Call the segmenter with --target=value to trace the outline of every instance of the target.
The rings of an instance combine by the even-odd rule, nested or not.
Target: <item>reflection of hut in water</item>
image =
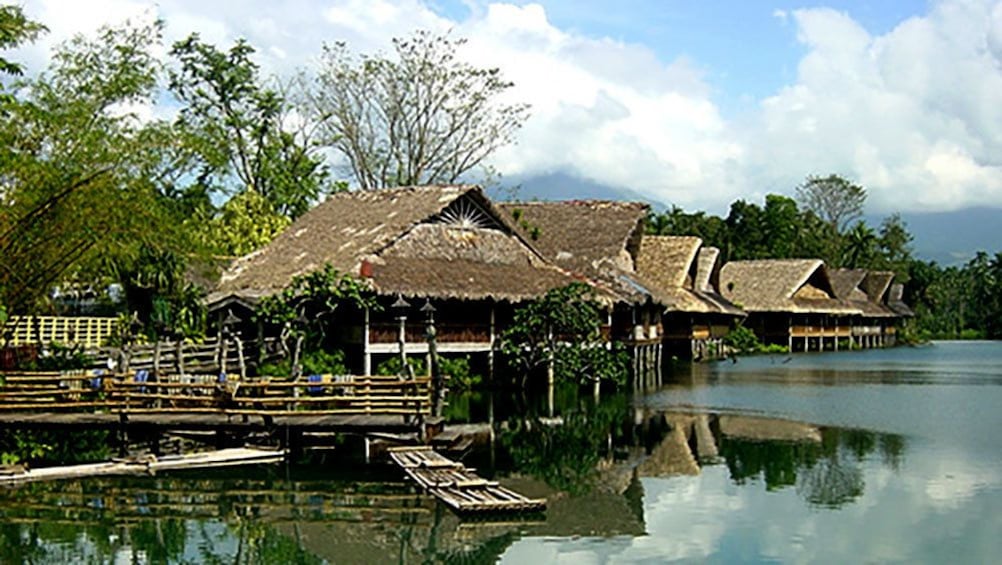
[[[838,349],[840,339],[848,339],[851,335],[851,317],[859,314],[859,310],[836,296],[823,261],[815,259],[776,259],[770,260],[733,261],[723,266],[720,276],[720,284],[723,295],[749,313],[745,325],[753,330],[763,343],[785,345],[792,351],[796,348],[801,351],[831,349]]]
[[[294,277],[319,270],[328,264],[338,271],[364,280],[375,293],[382,308],[359,311],[338,311],[330,333],[333,343],[346,351],[354,371],[370,374],[374,368],[373,359],[397,352],[398,313],[388,306],[400,295],[414,300],[406,328],[407,353],[426,354],[424,316],[416,310],[427,299],[436,307],[437,349],[442,354],[476,354],[490,363],[498,333],[511,318],[515,305],[578,280],[548,262],[506,213],[500,212],[477,186],[424,186],[335,194],[295,221],[264,248],[239,259],[223,275],[217,290],[207,298],[211,309],[274,294],[288,285]]]
[[[724,355],[723,340],[737,319],[744,316],[743,312],[720,295],[717,286],[719,271],[717,260],[720,251],[711,247],[703,247],[701,238],[686,236],[646,236],[642,239],[637,261],[637,270],[657,288],[652,289],[666,307],[661,319],[664,329],[664,346],[669,354],[685,358],[702,359]]]

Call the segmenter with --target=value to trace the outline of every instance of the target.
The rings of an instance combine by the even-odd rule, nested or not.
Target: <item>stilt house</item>
[[[861,314],[860,310],[837,297],[823,262],[818,259],[773,259],[728,262],[720,271],[720,286],[723,296],[748,313],[745,323],[764,343],[785,345],[792,351],[838,349],[840,340],[848,340],[851,336],[851,318]]]
[[[689,236],[653,236],[645,235],[642,240],[637,265],[638,270],[645,279],[657,287],[656,291],[666,304],[662,317],[664,332],[664,345],[668,354],[684,358],[703,359],[723,355],[723,338],[736,320],[746,314],[721,296],[715,286],[719,279],[717,260],[720,251],[715,248],[703,248],[701,238]]]
[[[890,346],[894,344],[896,333],[896,325],[899,319],[899,315],[887,305],[887,295],[894,275],[890,272],[870,271],[863,269],[832,269],[829,273],[836,295],[862,312],[852,319],[851,340],[856,347],[867,348]]]
[[[349,354],[352,370],[370,374],[378,361],[398,352],[399,316],[404,315],[407,354],[427,353],[425,314],[418,310],[427,302],[434,306],[438,352],[484,355],[491,371],[498,332],[511,318],[515,305],[577,280],[568,273],[548,262],[506,213],[500,212],[478,187],[449,185],[337,193],[295,221],[266,247],[238,260],[223,275],[217,290],[209,298],[210,305],[231,303],[239,299],[247,302],[283,290],[295,276],[321,269],[326,264],[365,281],[376,295],[381,308],[356,311],[337,309],[331,325],[333,340]],[[402,312],[390,306],[400,296],[410,301],[410,308]]]
[[[607,331],[612,339],[624,342],[632,347],[640,366],[653,368],[660,365],[662,331],[661,320],[662,305],[652,289],[653,285],[637,272],[636,264],[644,229],[644,223],[649,207],[641,203],[594,200],[576,200],[552,202],[504,203],[498,204],[546,257],[560,267],[587,277],[613,293],[618,299],[610,315]]]

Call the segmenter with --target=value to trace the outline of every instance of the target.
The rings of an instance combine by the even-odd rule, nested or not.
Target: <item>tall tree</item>
[[[395,59],[377,55],[354,55],[343,42],[325,47],[322,68],[308,97],[311,113],[322,122],[323,141],[346,158],[351,173],[360,188],[367,190],[392,186],[454,182],[484,165],[485,159],[500,147],[511,143],[528,114],[528,105],[504,103],[503,96],[513,84],[502,78],[499,70],[477,68],[461,60],[458,53],[466,41],[421,31],[409,37],[393,39]]]
[[[49,70],[18,84],[14,99],[4,107],[11,118],[0,120],[0,177],[3,183],[0,214],[0,300],[14,310],[24,310],[44,301],[53,284],[75,274],[78,278],[101,271],[98,267],[107,257],[114,257],[146,241],[165,241],[172,226],[160,216],[161,207],[150,179],[139,173],[158,149],[150,145],[152,138],[142,135],[146,127],[130,109],[152,103],[160,65],[150,49],[160,37],[161,22],[144,25],[102,29],[95,40],[78,36],[55,50]]]
[[[826,177],[808,176],[806,181],[796,188],[796,194],[799,201],[805,208],[814,212],[820,218],[831,225],[838,233],[843,233],[850,224],[861,216],[866,199],[866,189],[838,175],[833,174]]]
[[[198,179],[207,189],[235,193],[249,190],[261,195],[281,214],[291,218],[301,215],[321,196],[333,188],[327,181],[327,170],[313,136],[313,125],[292,116],[292,107],[281,88],[267,86],[260,77],[258,65],[251,59],[255,49],[241,38],[226,52],[201,41],[197,33],[173,44],[171,54],[178,66],[169,73],[171,90],[184,105],[177,121],[187,133],[201,159]]]

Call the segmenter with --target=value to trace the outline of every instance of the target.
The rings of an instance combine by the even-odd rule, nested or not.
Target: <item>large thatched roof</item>
[[[859,310],[837,298],[822,260],[817,259],[772,259],[766,260],[732,261],[723,266],[720,275],[720,285],[723,296],[748,312],[778,312],[844,314],[859,314]]]
[[[297,220],[264,248],[238,260],[224,274],[209,302],[231,296],[259,296],[271,294],[288,285],[293,277],[322,268],[327,262],[340,272],[363,277],[379,294],[519,301],[535,297],[551,288],[568,284],[577,279],[547,261],[519,231],[507,214],[499,212],[478,187],[465,185],[411,187],[335,194]]]
[[[864,316],[874,318],[896,317],[895,313],[883,304],[883,291],[871,295],[864,289],[870,289],[875,291],[880,287],[886,290],[887,286],[872,282],[868,284],[867,281],[891,281],[886,275],[893,277],[893,273],[876,272],[859,269],[830,269],[828,273],[836,295],[840,299],[847,301],[853,306],[859,309]]]
[[[702,241],[699,237],[685,236],[651,236],[645,235],[642,239],[636,263],[638,273],[656,287],[656,295],[663,296],[668,311],[695,313],[718,313],[732,315],[743,315],[743,313],[716,293],[709,285],[709,275],[706,274],[706,291],[696,285],[700,274],[696,259],[701,249]],[[712,270],[713,266],[704,264],[705,268]]]
[[[594,200],[575,200],[554,202],[501,203],[497,204],[521,229],[539,251],[558,266],[580,274],[599,282],[616,293],[621,300],[639,302],[653,296],[650,282],[636,272],[635,263],[643,233],[643,221],[649,209],[648,205],[642,203]]]

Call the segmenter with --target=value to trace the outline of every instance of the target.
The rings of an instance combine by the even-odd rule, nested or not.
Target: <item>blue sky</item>
[[[586,0],[545,0],[537,3],[543,5],[551,22],[558,27],[595,37],[610,37],[624,42],[639,43],[649,47],[665,60],[687,57],[706,73],[705,78],[713,88],[713,96],[726,108],[734,110],[753,105],[755,101],[772,93],[795,78],[797,63],[807,50],[796,39],[796,29],[788,17],[794,10],[822,6],[845,12],[873,34],[884,34],[911,16],[924,14],[929,4],[924,0],[905,0],[869,1],[835,0],[821,2],[773,0],[621,0],[617,2]],[[471,10],[469,2],[445,1],[434,3],[439,11],[457,20],[469,17]],[[518,1],[513,4],[526,5],[534,2]]]
[[[357,51],[387,50],[390,38],[422,28],[469,38],[462,56],[476,65],[498,67],[514,84],[512,98],[532,104],[532,115],[519,134],[517,144],[497,152],[491,164],[506,177],[527,178],[558,174],[644,196],[651,201],[720,213],[737,197],[759,202],[769,191],[790,194],[807,175],[837,173],[863,184],[869,190],[868,213],[943,211],[975,206],[1002,207],[1002,0],[854,1],[845,0],[623,1],[351,0],[27,0],[24,9],[51,28],[50,35],[17,55],[35,68],[43,67],[51,45],[75,33],[93,33],[98,26],[131,18],[164,18],[168,43],[197,30],[205,40],[225,46],[242,36],[257,48],[262,69],[282,76],[315,65],[323,43],[342,39]]]

